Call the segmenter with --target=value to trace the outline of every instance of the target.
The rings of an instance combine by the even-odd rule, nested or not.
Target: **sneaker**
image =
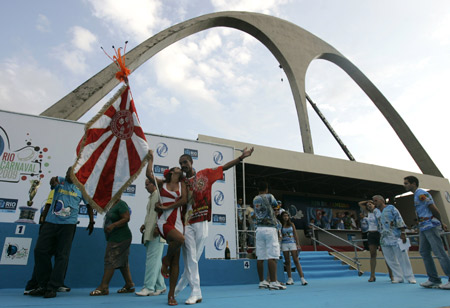
[[[417,283],[415,279],[411,279],[413,280],[409,280],[408,283],[412,284],[416,284]]]
[[[402,283],[403,283],[403,280],[392,280],[391,283],[395,284]]]
[[[450,280],[448,283],[439,285],[439,288],[442,289],[446,290],[450,290]]]
[[[46,290],[44,294],[44,298],[53,298],[57,296],[55,295],[57,295],[55,290]]]
[[[152,292],[148,295],[153,296],[157,296],[162,294],[166,292],[166,289],[160,289],[162,290],[157,290],[153,292]]]
[[[259,283],[259,287],[260,289],[264,289],[269,288],[269,282],[265,280],[264,280]]]
[[[57,290],[57,292],[70,292],[71,290],[71,288],[67,286],[63,285],[64,286],[60,286]]]
[[[38,288],[39,287],[26,287],[23,294],[26,295],[31,295],[29,294]]]
[[[307,285],[308,283],[303,276],[302,278],[301,276],[301,284],[303,285]]]
[[[287,279],[286,285],[293,285],[294,284],[294,280],[290,277],[289,279],[288,277],[288,281]]]
[[[421,286],[425,288],[439,288],[441,284],[441,283],[432,282],[429,280],[425,281],[427,282],[420,283],[420,287]]]
[[[141,296],[148,296],[152,293],[153,293],[155,292],[151,290],[144,287],[141,291],[137,292],[135,292],[136,295]]]
[[[285,290],[286,288],[286,286],[281,285],[280,282],[276,281],[277,282],[270,282],[269,285],[269,289],[272,290]]]
[[[40,287],[37,287],[39,288],[33,290],[28,293],[29,295],[34,296],[43,296],[45,293],[45,289]]]

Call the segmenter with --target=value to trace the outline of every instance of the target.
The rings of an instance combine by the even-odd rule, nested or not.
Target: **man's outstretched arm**
[[[223,170],[225,171],[233,167],[247,157],[251,156],[254,150],[254,148],[247,149],[247,146],[242,152],[242,153],[239,157],[235,159],[230,161],[224,165],[223,166]]]

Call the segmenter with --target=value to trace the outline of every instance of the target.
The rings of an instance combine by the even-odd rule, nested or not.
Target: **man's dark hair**
[[[191,155],[187,154],[184,154],[180,156],[180,159],[184,157],[188,159],[191,163],[193,163],[193,159],[192,159]]]
[[[150,183],[156,186],[156,183],[154,179],[152,178],[147,178],[147,179],[149,182]]]
[[[413,176],[408,176],[403,179],[406,180],[411,184],[414,184],[415,183],[418,188],[419,184],[419,181],[417,177]]]
[[[265,181],[260,181],[258,184],[258,191],[261,192],[266,191],[264,190],[268,189],[268,183]]]

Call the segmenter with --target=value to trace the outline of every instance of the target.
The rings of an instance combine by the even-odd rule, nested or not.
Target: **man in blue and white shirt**
[[[283,290],[287,288],[277,281],[277,261],[280,255],[280,248],[278,239],[277,223],[278,221],[275,215],[273,208],[278,206],[277,201],[272,194],[268,194],[268,186],[267,182],[261,182],[258,186],[259,194],[253,199],[254,210],[257,227],[256,232],[256,244],[257,266],[258,274],[260,282],[259,287],[262,288],[267,288],[275,290]],[[270,282],[269,285],[265,279],[264,281],[264,260],[268,260]]]
[[[442,222],[439,210],[437,208],[430,193],[418,187],[420,181],[414,176],[409,176],[404,178],[404,184],[405,190],[414,193],[414,203],[419,224],[419,233],[420,245],[419,250],[424,262],[429,281],[419,284],[423,287],[430,288],[438,288],[450,290],[450,281],[445,284],[441,284],[441,279],[438,274],[431,254],[431,250],[439,261],[443,271],[450,279],[450,259],[446,253],[440,235],[441,227],[447,232],[447,226]]]
[[[380,211],[381,212],[378,218],[380,236],[380,243],[386,262],[392,271],[393,277],[392,283],[400,283],[406,280],[410,283],[415,284],[416,282],[412,269],[407,250],[401,250],[399,246],[399,239],[404,243],[406,242],[406,236],[405,232],[406,226],[400,213],[394,205],[385,203],[385,199],[380,195],[376,195],[372,197],[373,202]]]
[[[40,287],[29,294],[37,296],[43,296],[46,298],[51,298],[56,296],[56,291],[59,287],[63,286],[65,274],[68,264],[71,247],[78,220],[79,205],[83,198],[81,192],[73,183],[70,177],[72,167],[70,167],[67,172],[65,177],[54,177],[51,182],[54,190],[54,196],[47,215],[45,221],[40,232],[34,252],[36,277]],[[89,234],[93,232],[94,221],[92,208],[86,203],[90,221],[88,226]],[[55,254],[54,266],[52,267],[51,257]]]

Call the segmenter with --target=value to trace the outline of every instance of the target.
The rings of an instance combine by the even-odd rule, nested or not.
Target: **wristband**
[[[242,161],[244,159],[241,155],[239,158],[239,161]]]

